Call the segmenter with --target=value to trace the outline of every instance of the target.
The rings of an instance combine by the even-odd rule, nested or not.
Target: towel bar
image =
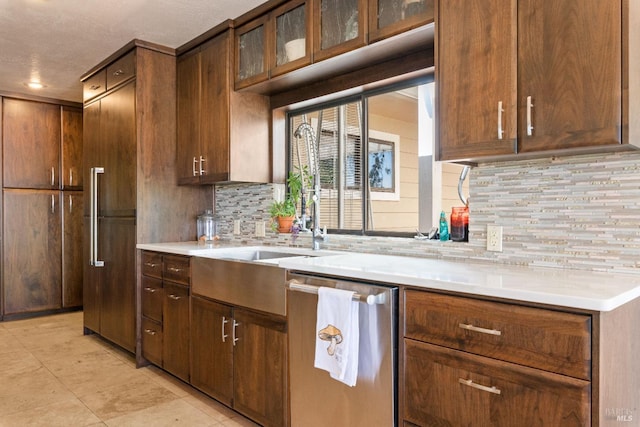
[[[381,293],[376,295],[363,295],[358,293],[354,293],[352,300],[365,303],[369,305],[380,304],[384,304],[386,301],[385,293]],[[290,280],[288,283],[288,287],[290,290],[299,291],[312,294],[318,294],[319,286],[309,285],[300,282],[295,280]]]

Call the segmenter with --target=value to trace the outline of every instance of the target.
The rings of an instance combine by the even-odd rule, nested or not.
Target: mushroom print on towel
[[[333,378],[350,386],[355,386],[358,373],[359,343],[359,303],[353,300],[354,292],[326,287],[320,287],[318,293],[318,302],[316,324],[316,343],[314,367],[328,371]]]

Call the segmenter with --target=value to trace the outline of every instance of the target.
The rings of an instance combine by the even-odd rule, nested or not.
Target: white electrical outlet
[[[233,234],[235,235],[239,235],[240,233],[240,227],[241,221],[237,219],[235,221],[234,219]]]
[[[502,234],[503,230],[502,226],[488,225],[487,228],[487,251],[502,252]]]
[[[265,222],[263,221],[256,221],[255,224],[255,236],[258,237],[265,237]]]

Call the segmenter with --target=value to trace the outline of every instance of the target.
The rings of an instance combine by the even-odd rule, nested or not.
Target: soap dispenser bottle
[[[439,235],[440,241],[448,241],[449,239],[449,233],[447,221],[445,212],[443,211],[442,211],[440,216],[439,227]]]

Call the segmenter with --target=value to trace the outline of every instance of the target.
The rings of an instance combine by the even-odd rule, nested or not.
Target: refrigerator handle
[[[95,167],[91,168],[90,183],[90,252],[90,265],[96,267],[104,267],[104,261],[98,259],[98,174],[104,174],[104,168],[100,167]]]

